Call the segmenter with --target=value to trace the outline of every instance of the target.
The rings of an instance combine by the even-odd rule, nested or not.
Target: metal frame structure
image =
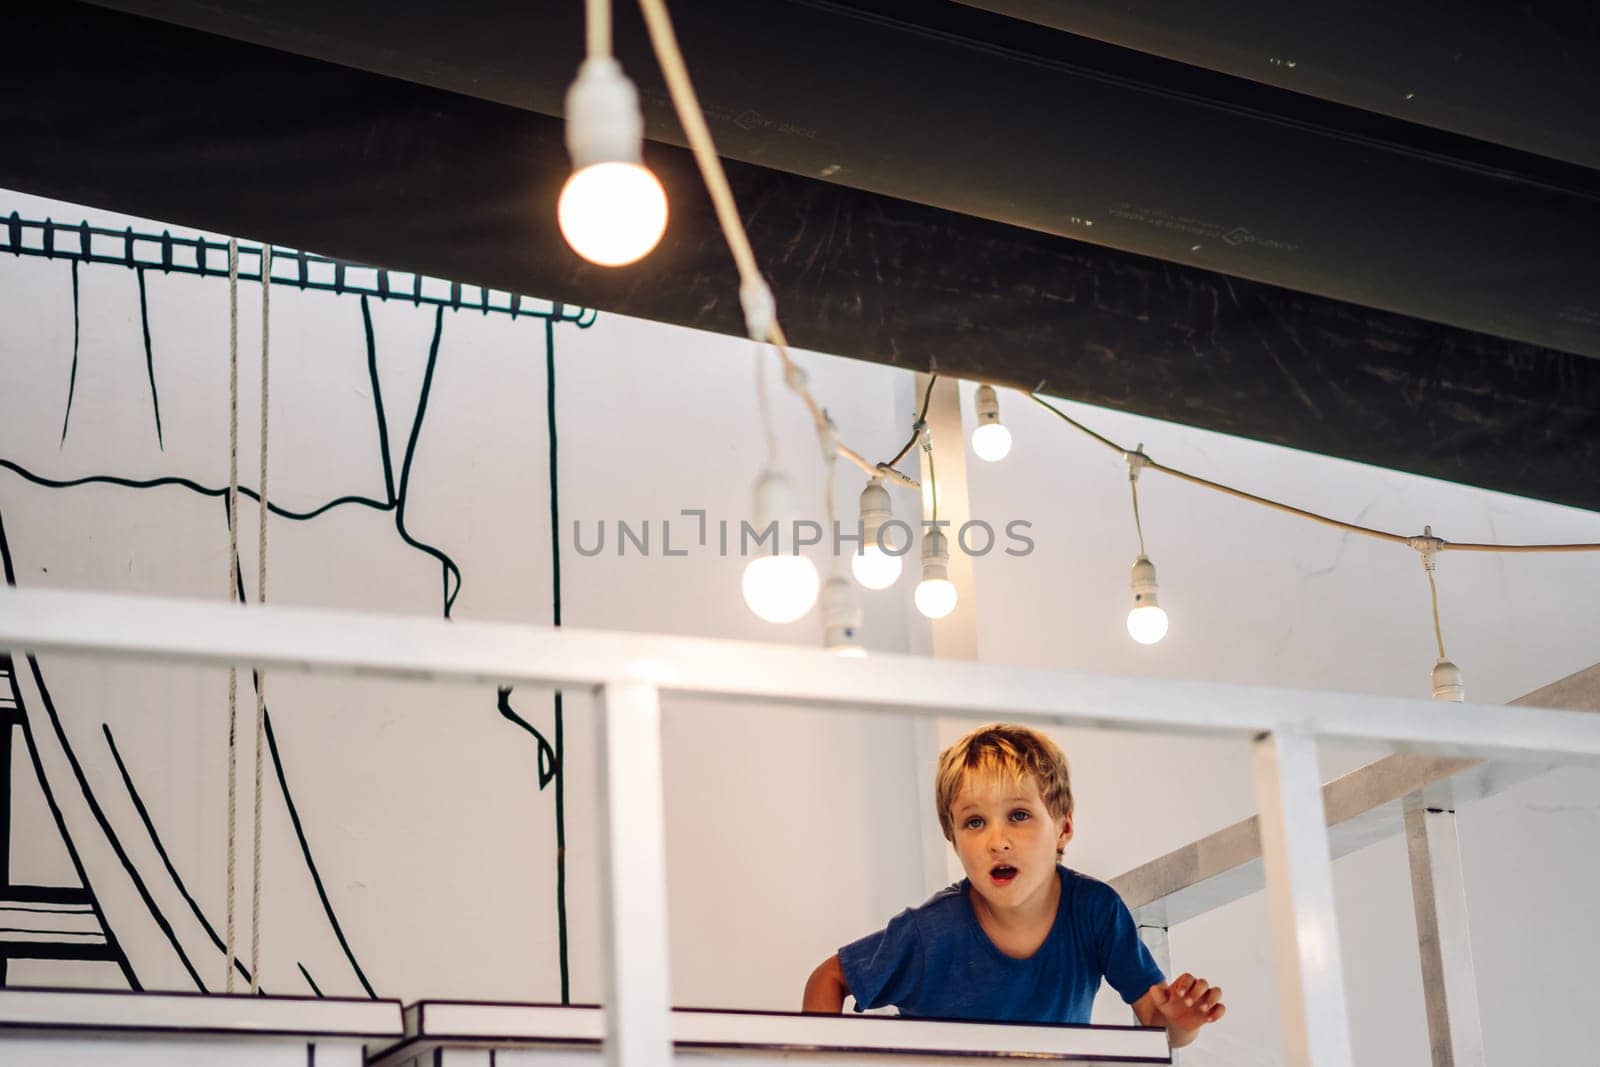
[[[1393,754],[1352,771],[1323,786],[1323,802],[1332,857],[1336,859],[1389,837],[1406,836],[1433,1067],[1482,1067],[1484,1052],[1455,814],[1460,805],[1484,799],[1554,768],[1553,764]],[[1188,843],[1110,880],[1132,911],[1148,944],[1165,947],[1169,927],[1264,889],[1263,820],[1255,815]],[[1592,714],[1600,713],[1600,663],[1509,702],[1512,707],[1556,708]]]
[[[1322,738],[1382,742],[1401,750],[1490,759],[1513,757],[1550,763],[1600,765],[1600,716],[1543,708],[1455,705],[1446,716],[1430,701],[986,666],[893,655],[846,661],[814,649],[718,640],[155,598],[12,588],[0,592],[0,647],[23,652],[79,653],[452,682],[592,688],[601,695],[598,718],[606,778],[601,797],[606,859],[603,871],[608,1064],[625,1067],[667,1063],[671,1060],[659,727],[661,694],[685,694],[925,716],[982,715],[1064,725],[1237,737],[1254,743],[1274,953],[1282,992],[1284,1036],[1292,1067],[1352,1067],[1324,803],[1315,756]]]

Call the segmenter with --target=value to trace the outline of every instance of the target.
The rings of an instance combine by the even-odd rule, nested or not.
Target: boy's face
[[[955,850],[972,885],[990,906],[999,909],[1024,909],[1049,897],[1052,883],[1056,882],[1057,853],[1072,837],[1071,819],[1051,816],[1031,775],[1014,782],[1002,776],[969,774],[951,809]]]

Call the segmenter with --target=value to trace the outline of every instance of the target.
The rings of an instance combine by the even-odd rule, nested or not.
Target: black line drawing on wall
[[[98,723],[105,750],[94,756],[115,769],[114,787],[91,782],[64,726],[38,658],[0,656],[0,987],[5,985],[10,960],[80,960],[115,966],[130,989],[150,988],[120,931],[130,921],[159,933],[182,972],[202,992],[220,989],[223,941],[167,846],[110,722]],[[555,327],[565,323],[585,330],[598,319],[594,311],[431,278],[353,264],[273,246],[271,284],[358,298],[382,475],[382,496],[349,494],[298,511],[269,502],[270,515],[305,524],[342,508],[360,508],[390,515],[398,539],[439,566],[439,612],[448,619],[463,588],[462,569],[446,550],[413,533],[406,523],[412,472],[429,405],[447,310],[534,319],[543,324],[549,446],[554,623],[561,622],[555,418]],[[83,265],[117,267],[135,271],[152,429],[158,450],[166,451],[156,370],[164,322],[152,319],[146,276],[149,271],[227,278],[227,243],[202,237],[26,219],[14,211],[0,222],[0,253],[68,262],[72,297],[72,359],[62,391],[60,448],[74,430],[73,405],[80,393]],[[371,302],[373,297],[434,309],[432,338],[398,473],[391,452]],[[268,757],[303,863],[348,973],[333,981],[302,959],[294,962],[306,989],[276,988],[270,992],[322,994],[355,984],[368,996],[378,995],[347,936],[313,854],[269,709],[266,728]],[[35,779],[76,875],[77,885],[16,884],[11,862],[17,769]],[[556,916],[562,1003],[569,1002],[566,896],[562,694],[554,694],[554,733],[549,739],[515,708],[510,688],[497,693],[497,713],[534,740],[538,791],[554,788],[556,847]],[[49,478],[13,458],[0,456],[0,469],[40,488],[64,492],[91,484],[132,492],[175,489],[220,502],[219,525],[227,523],[227,489],[183,476],[136,478],[101,473],[71,478]],[[111,801],[134,814],[141,840],[121,840],[104,807]],[[240,243],[240,279],[259,281],[262,249]],[[15,586],[17,568],[0,513],[0,554],[6,582]],[[238,557],[234,557],[236,596],[246,599]],[[112,886],[89,871],[119,870]],[[85,863],[83,849],[96,849],[104,862]],[[260,503],[253,488],[240,484],[240,497]],[[234,962],[240,977],[250,980],[246,963]],[[162,907],[157,897],[183,905]]]

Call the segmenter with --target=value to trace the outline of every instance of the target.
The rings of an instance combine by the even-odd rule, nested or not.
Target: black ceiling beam
[[[1600,176],[1594,170],[1039,26],[987,11],[931,0],[697,0],[672,5],[674,19],[721,154],[742,162],[1288,288],[1600,358],[1600,300],[1592,278],[1600,239]],[[449,8],[403,0],[109,0],[110,7],[548,115],[561,115],[564,92],[582,55],[582,5],[574,0],[476,0]],[[635,5],[614,3],[616,53],[638,84],[650,136],[667,143],[684,144]],[[1523,65],[1540,63],[1541,52],[1517,55]]]
[[[748,165],[730,164],[730,178],[794,343],[816,350],[1007,383],[1154,417],[1474,485],[1600,510],[1600,361],[1254,283]],[[62,6],[5,16],[4,35],[14,45],[0,73],[0,186],[314,250],[340,257],[733,334],[741,331],[734,272],[687,152],[652,143],[646,156],[666,185],[675,215],[663,245],[640,266],[613,272],[579,262],[555,232],[553,203],[568,168],[557,119],[92,7]]]

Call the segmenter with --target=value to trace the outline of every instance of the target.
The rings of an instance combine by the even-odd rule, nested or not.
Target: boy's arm
[[[811,974],[804,988],[802,1011],[808,1013],[822,1013],[837,1014],[842,1012],[844,999],[850,992],[844,978],[838,954],[834,954],[818,966]]]
[[[1193,1043],[1203,1026],[1221,1018],[1226,1009],[1221,1000],[1221,987],[1210,986],[1206,981],[1185,973],[1168,985],[1157,983],[1131,1005],[1141,1025],[1167,1028],[1171,1048],[1180,1048]]]

